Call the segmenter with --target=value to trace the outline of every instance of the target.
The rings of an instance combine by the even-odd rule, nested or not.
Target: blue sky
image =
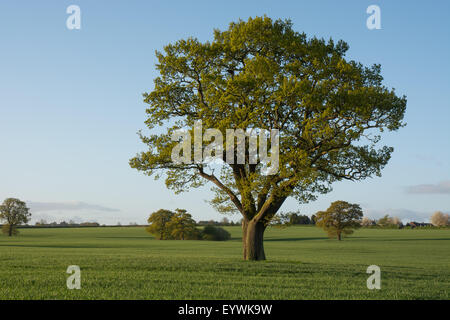
[[[163,181],[155,181],[130,168],[127,162],[134,154],[145,149],[135,133],[144,128],[145,108],[141,94],[152,89],[156,73],[154,52],[168,43],[193,35],[203,41],[212,39],[213,28],[226,29],[229,22],[265,14],[273,18],[291,18],[296,29],[312,36],[345,40],[350,46],[348,57],[366,64],[381,63],[386,85],[409,97],[406,116],[407,127],[386,136],[383,142],[396,148],[393,157],[383,172],[383,177],[355,183],[345,182],[334,184],[334,192],[320,197],[316,202],[300,206],[293,200],[286,203],[281,210],[299,210],[308,215],[327,208],[333,200],[344,200],[362,204],[366,214],[375,218],[387,213],[405,219],[426,220],[434,210],[450,211],[450,21],[450,1],[260,1],[73,1],[1,1],[0,10],[0,198],[17,197],[28,202],[34,217],[33,222],[40,218],[59,221],[71,219],[104,223],[144,223],[150,212],[162,208],[186,208],[198,220],[223,218],[204,201],[212,197],[208,187],[176,196],[165,188]],[[381,7],[381,30],[368,30],[366,26],[366,8],[373,3]],[[81,30],[69,30],[66,26],[66,8],[73,3],[81,8]]]

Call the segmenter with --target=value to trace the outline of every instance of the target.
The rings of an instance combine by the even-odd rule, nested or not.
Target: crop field
[[[240,227],[225,227],[232,235],[232,240],[224,242],[196,241],[156,240],[141,227],[65,228],[20,229],[20,234],[15,237],[0,236],[0,299],[251,299],[448,299],[450,288],[450,230],[411,230],[361,229],[342,241],[328,239],[321,229],[308,226],[297,226],[283,229],[269,228],[265,235],[265,246],[267,261],[259,262],[242,261],[241,231]],[[368,265],[378,265],[381,269],[381,290],[368,290],[366,283],[369,276],[366,272]],[[81,289],[69,290],[65,283],[69,276],[66,272],[68,265],[78,265],[81,269]]]

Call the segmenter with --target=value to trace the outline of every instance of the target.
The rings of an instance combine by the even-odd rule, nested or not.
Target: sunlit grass
[[[228,227],[233,240],[224,242],[200,241],[156,241],[140,227],[113,228],[34,229],[21,229],[20,235],[12,238],[0,236],[0,299],[448,299],[450,287],[450,230],[387,230],[369,229],[359,230],[352,236],[340,242],[328,239],[323,231],[314,227],[292,227],[284,229],[269,229],[266,233],[265,247],[268,260],[263,262],[244,262],[241,257],[240,227]],[[366,268],[373,264],[381,266],[382,290],[368,290],[366,286]],[[81,269],[81,290],[68,290],[66,286],[66,270],[69,265],[79,265]]]

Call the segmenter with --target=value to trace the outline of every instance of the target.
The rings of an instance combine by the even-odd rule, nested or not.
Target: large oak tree
[[[263,244],[264,230],[288,197],[294,197],[300,202],[312,201],[318,194],[329,192],[331,183],[341,180],[360,180],[379,174],[390,158],[393,149],[387,146],[377,147],[380,139],[379,132],[385,130],[393,131],[401,128],[406,105],[406,98],[397,96],[394,91],[383,86],[379,64],[368,67],[344,57],[348,47],[345,42],[312,38],[294,31],[289,20],[273,20],[267,17],[256,17],[230,24],[227,31],[214,30],[214,41],[204,42],[191,38],[166,45],[163,52],[157,52],[159,76],[154,80],[154,90],[144,94],[144,101],[148,104],[146,124],[152,132],[149,136],[140,134],[141,140],[150,147],[129,161],[131,166],[157,178],[166,173],[166,186],[178,193],[211,182],[216,196],[210,202],[221,212],[239,212],[242,216],[244,260],[265,260]],[[172,132],[180,128],[192,128],[196,120],[202,120],[204,128],[217,128],[225,135],[226,129],[279,129],[279,171],[273,175],[263,175],[264,163],[251,164],[247,160],[245,164],[225,163],[218,172],[217,166],[206,163],[175,164],[171,159],[171,152],[176,142],[171,141]]]

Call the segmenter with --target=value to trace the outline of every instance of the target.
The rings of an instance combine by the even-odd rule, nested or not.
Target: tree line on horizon
[[[341,240],[343,236],[353,233],[353,230],[361,227],[368,228],[389,228],[393,229],[412,228],[446,228],[450,226],[450,216],[440,211],[434,212],[430,218],[430,223],[417,222],[413,221],[403,224],[399,218],[386,215],[378,220],[365,217],[360,206],[343,201],[334,201],[326,211],[320,211],[310,217],[299,212],[279,213],[272,221],[270,225],[277,227],[284,227],[292,225],[315,225],[323,228],[330,237],[335,237]],[[220,221],[213,220],[196,222],[185,209],[177,209],[173,212],[165,209],[160,209],[150,215],[146,229],[150,233],[154,234],[157,239],[187,239],[226,240],[230,238],[230,234],[219,226],[241,226],[244,221],[234,222],[225,217]],[[5,222],[1,227],[4,234],[11,236],[19,234],[17,227],[32,227],[27,224],[31,218],[31,213],[25,202],[15,198],[7,198],[0,206],[0,220]],[[56,223],[57,222],[48,223],[42,219],[35,224],[36,227],[106,227],[96,222],[87,222],[77,223],[73,221]],[[136,223],[132,223],[128,226],[140,226]],[[198,226],[204,226],[202,231]],[[120,222],[117,226],[121,226]]]
[[[360,222],[362,227],[385,228],[401,228],[408,227],[412,228],[421,227],[444,227],[450,225],[450,216],[440,211],[435,211],[430,217],[430,223],[414,221],[403,223],[399,217],[391,216],[387,214],[377,220],[366,216],[363,216]],[[316,225],[317,213],[311,215],[311,217],[305,214],[300,214],[298,210],[297,212],[280,213],[272,222],[273,226],[307,225]]]
[[[391,217],[387,214],[378,220],[374,220],[363,216],[363,211],[360,205],[356,204],[352,204],[345,201],[334,201],[326,211],[319,211],[308,220],[303,216],[295,214],[288,215],[286,221],[286,225],[299,224],[307,224],[313,222],[319,227],[323,228],[328,234],[329,238],[336,238],[340,241],[345,236],[353,233],[355,229],[363,227],[389,228],[402,229],[406,227],[412,228],[423,227],[431,227],[435,228],[448,227],[450,224],[450,216],[437,210],[430,218],[431,223],[408,222],[405,226],[398,217]]]

